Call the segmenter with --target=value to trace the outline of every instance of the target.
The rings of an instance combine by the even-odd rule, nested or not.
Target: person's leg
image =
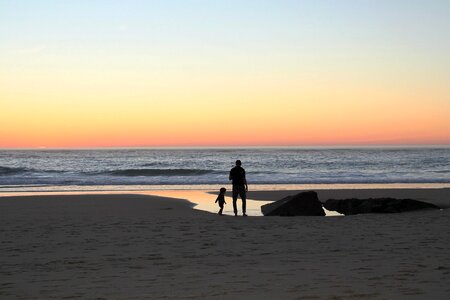
[[[241,194],[240,195],[240,196],[242,200],[242,209],[243,215],[246,215],[246,193],[245,188],[244,188]]]
[[[223,205],[220,206],[219,214],[222,215],[223,207]]]
[[[234,214],[237,215],[237,203],[238,191],[233,187],[232,195],[233,201],[233,206]]]

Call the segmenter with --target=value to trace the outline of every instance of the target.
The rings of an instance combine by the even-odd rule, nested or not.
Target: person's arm
[[[246,193],[248,191],[248,187],[246,178],[245,169],[243,172],[244,177],[243,175],[243,179],[245,186]]]
[[[219,196],[218,196],[215,202],[216,204],[219,200]]]
[[[229,180],[232,180],[232,171],[230,171],[229,176]]]

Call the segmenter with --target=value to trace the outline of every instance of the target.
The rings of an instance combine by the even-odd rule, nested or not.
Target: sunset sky
[[[450,1],[363,1],[284,1],[186,1],[94,1],[32,1],[0,0],[0,148],[43,147],[210,146],[298,145],[450,144]]]

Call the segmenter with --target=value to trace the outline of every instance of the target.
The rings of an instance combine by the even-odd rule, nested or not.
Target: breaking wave
[[[29,170],[25,168],[18,168],[8,167],[0,166],[0,175],[11,175],[23,173],[28,172]]]

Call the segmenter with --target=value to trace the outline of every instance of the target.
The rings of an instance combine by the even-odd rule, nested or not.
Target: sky
[[[34,1],[0,0],[0,148],[78,147],[228,146],[395,145],[450,144],[450,1],[385,1],[351,0],[203,1],[180,0],[150,1],[52,1],[46,0]]]

